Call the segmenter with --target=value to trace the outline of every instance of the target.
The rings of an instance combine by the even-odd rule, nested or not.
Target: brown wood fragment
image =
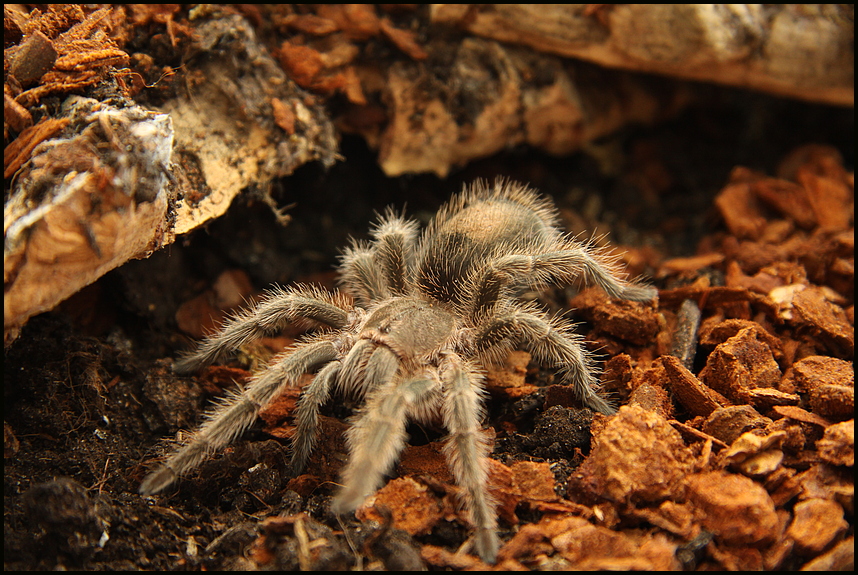
[[[29,158],[37,145],[57,134],[69,124],[69,118],[44,118],[37,124],[25,130],[11,143],[4,149],[4,178],[11,178]]]
[[[689,299],[683,302],[676,317],[676,328],[671,343],[669,354],[679,359],[680,363],[687,369],[691,369],[695,358],[698,341],[698,331],[701,319],[701,311],[695,302]]]
[[[601,379],[602,386],[606,393],[612,397],[616,397],[619,401],[625,401],[628,397],[632,390],[631,383],[633,376],[632,360],[628,354],[619,354],[610,358],[605,362]],[[546,408],[554,404],[567,405],[565,406],[573,405],[573,403],[562,403],[555,401],[550,404],[548,403],[553,394],[552,391],[555,386],[551,386],[546,393]]]
[[[786,372],[780,386],[781,390],[793,393],[797,391],[804,393],[808,392],[818,385],[844,385],[850,387],[855,387],[855,372],[850,362],[832,357],[820,355],[814,355],[795,362]]]
[[[33,119],[31,113],[17,102],[12,95],[7,83],[4,87],[4,123],[17,132],[21,132],[33,125]]]
[[[753,432],[747,432],[738,437],[721,456],[724,464],[732,466],[743,474],[753,478],[759,478],[769,475],[779,468],[784,458],[784,454],[781,448],[787,436],[786,431],[777,430],[764,435],[758,435]]]
[[[433,6],[432,18],[435,22],[464,28],[472,33],[505,42],[529,46],[539,51],[596,62],[604,66],[650,72],[751,88],[794,97],[849,106],[854,102],[851,10],[847,8],[805,11],[786,5],[769,7],[742,5],[727,8],[708,5],[546,5],[524,4],[463,5],[442,4]]]
[[[731,444],[744,433],[751,430],[763,428],[770,424],[773,420],[763,416],[753,408],[747,405],[719,407],[709,415],[702,426],[702,431],[722,441],[726,444]]]
[[[701,525],[725,543],[739,545],[749,545],[772,542],[777,539],[779,523],[774,504],[769,495],[761,485],[744,476],[717,471],[695,474],[688,478],[688,498]]]
[[[802,400],[799,395],[788,393],[775,389],[769,388],[756,388],[749,391],[749,397],[751,405],[762,412],[766,412],[773,407],[779,405],[797,405]]]
[[[680,432],[688,444],[701,441],[710,443],[711,445],[720,449],[726,448],[728,444],[715,437],[679,421],[675,420],[670,420],[669,422],[676,430]],[[711,448],[710,450],[706,453],[711,453]]]
[[[395,28],[390,20],[385,17],[380,20],[380,29],[383,35],[389,39],[397,48],[415,60],[425,60],[428,56],[427,52],[417,43],[413,32]]]
[[[821,458],[825,461],[834,465],[838,465],[854,467],[854,419],[842,422],[830,426],[826,428],[823,438],[817,441],[817,446]]]
[[[799,226],[806,229],[810,229],[818,223],[809,197],[806,188],[790,182],[773,178],[763,178],[752,183],[751,188],[754,194],[765,203],[782,214],[787,216]]]
[[[672,419],[674,415],[673,405],[665,385],[666,378],[663,366],[657,359],[650,368],[636,372],[631,384],[633,390],[629,396],[628,405],[636,405],[646,410],[657,414],[666,419]]]
[[[854,569],[854,554],[855,544],[854,537],[848,537],[836,545],[830,550],[807,562],[800,568],[804,571],[812,572],[827,571],[848,571]]]
[[[749,389],[761,387],[776,387],[781,378],[781,372],[768,345],[758,339],[755,329],[743,328],[735,335],[716,347],[707,360],[706,365],[700,374],[700,379],[707,385],[725,396],[733,402],[739,404],[746,403],[750,400]]]
[[[72,5],[50,5],[44,13],[37,8],[32,11],[23,26],[24,33],[28,34],[40,31],[50,38],[55,38],[62,32],[85,19],[85,14],[81,5]]]
[[[652,502],[662,500],[675,491],[683,480],[691,464],[692,457],[679,434],[664,418],[636,406],[622,406],[617,416],[611,418],[596,435],[592,452],[571,478],[582,492],[617,502],[625,501]]]
[[[359,4],[346,4],[344,5],[321,5],[317,7],[317,15],[321,17],[335,22],[337,28],[345,33],[348,38],[359,41],[366,40],[379,34],[381,23],[374,6]]]
[[[752,190],[752,185],[749,179],[753,176],[747,171],[736,168],[731,176],[731,183],[724,187],[716,198],[715,203],[731,233],[738,238],[759,238],[766,224],[764,213],[755,194]]]
[[[283,20],[283,24],[300,32],[316,36],[324,36],[333,33],[339,29],[337,25],[333,20],[313,14],[290,14]]]
[[[291,135],[295,133],[295,116],[290,107],[285,104],[278,98],[272,98],[271,102],[275,123],[288,134]]]
[[[825,292],[816,286],[796,292],[791,302],[794,314],[793,323],[810,330],[813,334],[818,334],[836,356],[843,357],[851,357],[854,351],[854,328],[846,319],[843,309],[827,300]]]
[[[716,323],[708,322],[700,327],[700,345],[712,349],[739,334],[740,330],[747,329],[751,330],[756,338],[766,344],[772,352],[775,357],[778,357],[781,347],[781,343],[779,339],[770,333],[762,326],[756,322],[740,319],[727,319]]]
[[[687,272],[695,272],[707,267],[714,266],[721,263],[725,258],[724,254],[718,253],[705,254],[687,257],[673,258],[660,263],[658,276],[663,277],[674,274],[681,274]]]
[[[291,79],[304,88],[308,88],[312,86],[318,75],[324,68],[321,54],[318,51],[306,46],[295,45],[287,41],[280,45],[277,55],[280,63]]]
[[[854,417],[854,387],[839,385],[824,384],[815,386],[809,393],[809,402],[813,412],[833,421],[842,421]]]
[[[22,87],[27,87],[38,81],[46,72],[52,69],[57,58],[57,53],[50,39],[39,31],[35,31],[25,39],[15,52],[9,73],[13,75]]]
[[[376,508],[383,506],[391,511],[394,526],[407,532],[412,535],[418,535],[430,532],[434,525],[443,519],[440,501],[426,486],[408,477],[391,480],[362,506],[358,509],[356,516],[363,521],[370,520],[381,521],[382,517]]]
[[[598,331],[624,340],[637,345],[645,345],[653,341],[660,328],[659,316],[652,307],[642,303],[610,299],[603,291],[596,288],[586,288],[570,301],[570,306],[579,311],[582,316],[593,322]]]
[[[799,502],[794,508],[794,518],[787,532],[787,536],[794,540],[797,550],[803,554],[818,554],[846,532],[848,525],[843,516],[845,511],[838,503],[828,500],[815,498]]]
[[[664,371],[668,379],[669,388],[680,404],[692,415],[706,417],[720,407],[729,406],[729,401],[718,393],[706,386],[695,377],[688,369],[683,366],[677,358],[670,356],[663,356],[660,360],[664,367]]]
[[[776,406],[772,409],[775,413],[794,420],[819,426],[824,428],[830,426],[831,422],[819,415],[807,411],[797,406]]]

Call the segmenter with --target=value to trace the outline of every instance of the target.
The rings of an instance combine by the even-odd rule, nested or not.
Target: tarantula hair
[[[425,423],[441,422],[449,433],[444,451],[454,478],[463,491],[475,533],[475,549],[482,559],[493,563],[499,547],[493,503],[487,489],[488,442],[482,427],[485,366],[496,364],[517,346],[528,350],[537,362],[553,366],[586,406],[608,415],[615,411],[596,391],[597,379],[592,358],[569,323],[517,298],[523,288],[574,283],[597,284],[612,297],[636,301],[652,300],[657,293],[654,288],[621,280],[614,260],[560,232],[553,202],[520,184],[497,179],[493,186],[479,180],[443,206],[421,235],[417,223],[388,210],[371,231],[371,242],[353,242],[341,258],[339,291],[331,292],[302,285],[269,291],[259,305],[232,318],[193,353],[175,364],[175,371],[185,374],[217,361],[245,343],[295,322],[325,326],[274,358],[266,368],[256,374],[245,389],[235,392],[212,411],[194,436],[142,482],[140,493],[151,494],[161,491],[242,434],[255,420],[259,411],[288,386],[295,386],[304,373],[315,375],[304,389],[295,410],[296,426],[292,455],[293,471],[300,472],[314,446],[319,409],[335,393],[364,400],[347,436],[349,456],[332,509],[339,514],[353,511],[380,486],[405,445],[407,420]]]

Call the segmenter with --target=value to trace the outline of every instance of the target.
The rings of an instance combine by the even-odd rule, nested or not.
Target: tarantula
[[[295,321],[323,327],[277,357],[243,389],[232,394],[213,410],[193,438],[141,483],[142,494],[158,493],[240,435],[256,420],[258,411],[307,372],[316,374],[303,391],[295,410],[296,430],[293,442],[292,465],[294,473],[302,469],[314,445],[319,410],[333,392],[361,397],[365,402],[347,435],[350,458],[342,474],[342,487],[331,505],[336,514],[351,512],[381,485],[405,444],[407,420],[428,423],[441,421],[449,433],[444,451],[455,479],[462,488],[476,533],[475,548],[484,561],[494,562],[499,545],[493,503],[486,488],[488,445],[482,428],[483,366],[496,364],[518,345],[530,351],[537,361],[551,364],[560,371],[561,381],[572,385],[585,406],[609,415],[615,411],[598,393],[593,361],[569,323],[517,298],[524,287],[580,281],[598,285],[611,296],[636,301],[651,300],[657,292],[651,287],[620,281],[612,259],[560,232],[554,204],[525,186],[498,179],[492,187],[479,180],[443,206],[419,238],[417,223],[387,210],[371,232],[372,242],[353,242],[341,258],[341,291],[329,292],[306,286],[270,290],[259,305],[232,318],[193,353],[175,364],[175,372],[187,373],[219,360],[243,344]]]

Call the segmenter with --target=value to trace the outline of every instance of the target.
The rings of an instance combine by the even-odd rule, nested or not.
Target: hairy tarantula
[[[158,493],[203,461],[210,453],[232,442],[256,420],[258,411],[307,372],[316,375],[303,391],[295,410],[296,426],[291,463],[296,474],[302,469],[314,445],[319,410],[333,392],[364,398],[364,404],[347,436],[350,458],[342,474],[342,487],[331,505],[336,514],[353,511],[380,486],[405,445],[407,420],[426,423],[440,420],[449,432],[444,451],[456,481],[462,488],[476,533],[475,548],[484,561],[494,562],[499,547],[494,507],[486,487],[488,446],[482,428],[483,366],[499,363],[517,345],[529,350],[537,361],[554,365],[587,407],[610,415],[615,410],[597,394],[593,361],[569,323],[516,298],[524,287],[582,281],[602,287],[610,296],[637,301],[651,300],[657,292],[652,287],[620,281],[612,259],[560,232],[554,205],[525,186],[498,179],[492,188],[480,180],[444,205],[418,239],[418,224],[388,210],[372,231],[372,242],[354,242],[344,253],[340,266],[342,294],[305,286],[270,290],[259,305],[227,321],[220,331],[204,341],[196,352],[176,363],[175,370],[184,374],[217,361],[243,344],[295,321],[323,327],[277,357],[242,390],[234,392],[213,410],[193,438],[141,483],[142,494]]]

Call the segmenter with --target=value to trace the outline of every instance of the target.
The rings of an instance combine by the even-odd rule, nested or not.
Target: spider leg
[[[333,382],[337,379],[343,364],[339,361],[332,361],[323,367],[312,381],[303,391],[294,412],[296,423],[296,431],[293,441],[291,467],[294,474],[300,473],[303,469],[315,443],[317,434],[318,414],[322,405],[328,400]]]
[[[406,437],[405,427],[408,410],[431,392],[438,385],[433,381],[419,378],[402,381],[395,377],[399,367],[399,361],[395,353],[385,346],[377,346],[366,366],[366,384],[373,388],[361,413],[347,435],[350,457],[342,475],[343,487],[333,500],[332,509],[337,514],[347,513],[354,510],[381,485],[384,475],[392,466],[403,447]]]
[[[387,285],[394,294],[404,295],[407,291],[414,264],[415,244],[418,232],[417,223],[397,215],[389,208],[372,232],[375,242],[375,253],[378,264],[384,271]]]
[[[417,223],[397,215],[389,208],[371,232],[374,240],[371,244],[355,241],[342,255],[340,268],[341,284],[355,299],[360,306],[367,307],[373,302],[384,300],[394,294],[403,294],[407,292],[414,265],[415,247],[418,230]]]
[[[615,263],[611,258],[601,257],[597,250],[592,250],[586,245],[568,239],[556,244],[557,250],[536,254],[515,254],[499,257],[488,263],[477,276],[470,312],[472,318],[486,317],[508,288],[521,283],[531,284],[552,283],[570,284],[582,279],[585,283],[599,286],[611,297],[635,301],[649,301],[657,295],[657,290],[649,286],[627,282],[619,279]]]
[[[347,395],[366,390],[367,383],[364,375],[364,371],[369,360],[376,346],[371,340],[365,339],[359,339],[352,347],[346,356],[343,360],[340,372],[340,376],[337,381],[340,392]]]
[[[515,342],[519,342],[539,361],[552,364],[562,369],[562,379],[570,382],[584,405],[605,414],[612,414],[617,411],[603,398],[596,393],[598,382],[594,374],[594,363],[590,353],[583,345],[583,338],[572,330],[571,324],[556,318],[549,318],[535,309],[518,309],[514,308],[487,321],[478,328],[475,338],[477,350],[496,361]]]
[[[366,244],[359,242],[355,242],[343,252],[339,269],[341,287],[351,295],[359,306],[366,308],[374,301],[380,301],[390,296],[388,283],[377,263],[375,251]]]
[[[236,439],[256,420],[259,410],[270,402],[286,385],[293,385],[301,375],[336,359],[338,355],[335,345],[330,341],[319,341],[301,345],[281,355],[279,360],[252,380],[246,389],[232,393],[207,416],[207,420],[194,435],[190,442],[171,455],[160,468],[145,478],[138,491],[143,494],[153,494],[163,490],[179,477],[200,464],[210,453],[227,445]]]
[[[457,483],[464,489],[467,505],[471,512],[472,521],[476,528],[476,550],[483,560],[490,563],[495,561],[500,542],[496,533],[496,518],[493,503],[486,488],[488,475],[487,460],[489,449],[481,424],[483,412],[481,397],[484,393],[482,386],[482,376],[475,370],[466,365],[459,357],[451,354],[446,356],[441,366],[442,379],[445,389],[442,411],[445,427],[451,432],[443,449]]]
[[[345,328],[349,322],[349,307],[342,296],[306,286],[296,288],[271,290],[266,293],[263,300],[254,308],[240,313],[225,323],[220,331],[204,340],[196,351],[175,363],[174,369],[175,373],[188,373],[215,362],[233,350],[248,342],[280,329],[289,322],[308,320],[318,322],[334,328]]]

